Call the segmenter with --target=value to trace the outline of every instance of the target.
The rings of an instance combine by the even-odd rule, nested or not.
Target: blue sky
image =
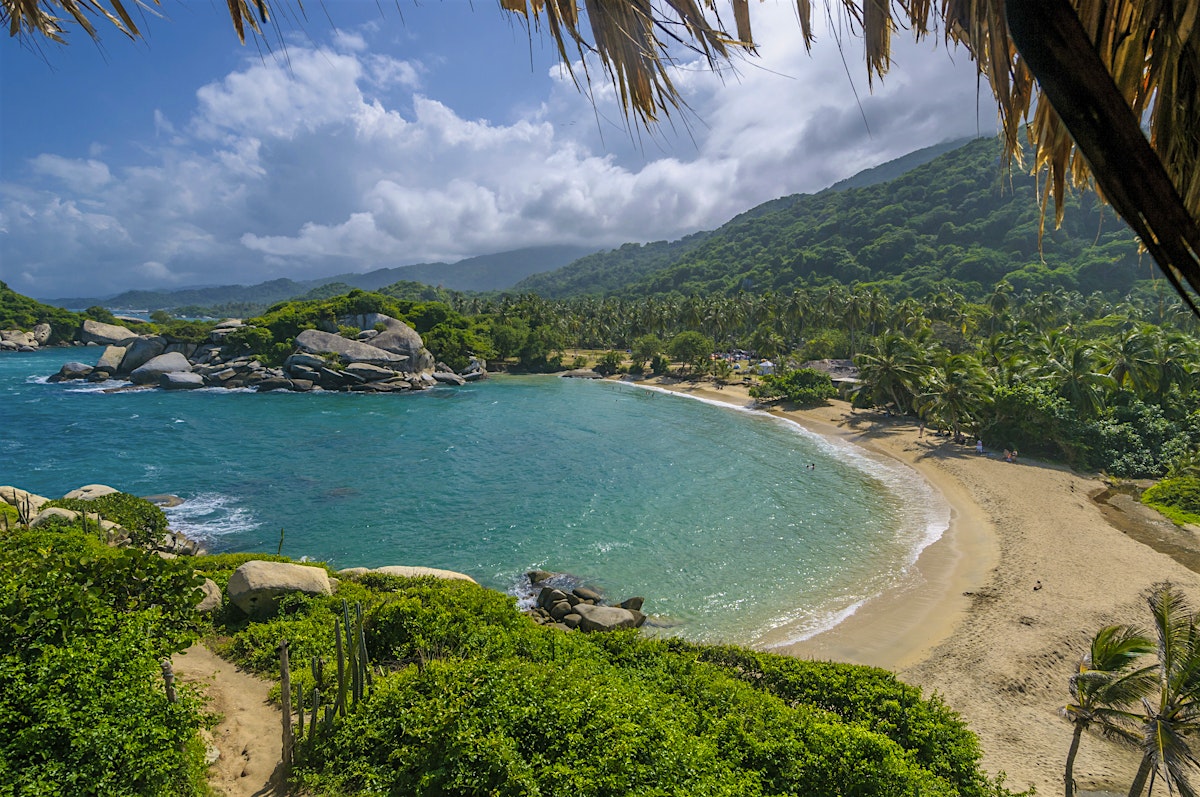
[[[390,4],[359,0],[306,3],[307,20],[281,19],[266,31],[268,46],[238,44],[222,2],[165,0],[161,18],[144,18],[145,41],[134,42],[103,26],[100,45],[71,29],[68,45],[2,43],[0,60],[0,277],[17,291],[41,298],[111,295],[122,290],[301,279],[422,262],[445,261],[534,245],[568,243],[607,248],[626,242],[668,239],[716,226],[758,203],[791,193],[815,191],[863,169],[944,140],[994,131],[996,114],[989,94],[978,95],[974,67],[962,50],[948,52],[938,38],[916,45],[900,34],[891,75],[868,91],[859,41],[825,27],[811,55],[802,46],[793,3],[771,0],[751,6],[760,53],[719,75],[683,57],[674,79],[692,110],[651,131],[627,129],[610,88],[593,65],[590,99],[561,71],[551,42],[487,0]]]

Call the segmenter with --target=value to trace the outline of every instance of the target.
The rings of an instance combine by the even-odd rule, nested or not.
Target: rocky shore
[[[320,390],[383,393],[419,391],[441,384],[460,385],[487,377],[486,362],[475,358],[459,374],[434,359],[417,332],[404,322],[382,314],[373,313],[328,320],[322,329],[306,329],[294,338],[294,348],[281,367],[270,367],[248,354],[232,335],[253,329],[236,318],[217,323],[203,343],[178,340],[162,335],[139,335],[125,327],[85,319],[78,336],[82,345],[104,347],[94,365],[79,361],[66,362],[50,381],[86,380],[92,383],[118,379],[132,383],[114,390],[154,388],[181,390],[216,387],[305,392]],[[352,340],[337,333],[347,327],[363,330]],[[23,343],[16,350],[36,350],[36,346]],[[41,336],[50,339],[48,325]],[[10,337],[17,333],[7,331],[0,334]],[[36,337],[36,331],[19,335]]]

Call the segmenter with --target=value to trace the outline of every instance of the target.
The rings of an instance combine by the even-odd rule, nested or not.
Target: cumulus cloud
[[[691,108],[651,131],[632,130],[625,124],[612,89],[592,64],[591,96],[583,96],[560,68],[512,79],[537,81],[542,99],[499,118],[482,118],[461,110],[455,97],[430,95],[424,79],[453,63],[423,63],[388,55],[370,29],[332,34],[331,45],[290,45],[286,62],[253,61],[198,89],[191,119],[173,123],[156,111],[136,163],[98,155],[83,161],[47,152],[32,161],[28,180],[0,182],[0,228],[5,230],[2,261],[15,288],[42,297],[113,293],[128,288],[259,281],[284,276],[301,279],[408,263],[447,260],[538,244],[569,243],[602,247],[675,237],[716,226],[756,204],[790,193],[812,191],[873,165],[940,141],[993,130],[992,118],[977,121],[974,68],[961,54],[954,62],[943,48],[901,42],[895,49],[896,69],[873,93],[866,90],[859,43],[822,41],[809,55],[788,7],[762,5],[755,16],[761,56],[714,75],[703,63],[681,62],[673,77]],[[852,87],[843,58],[859,85]]]

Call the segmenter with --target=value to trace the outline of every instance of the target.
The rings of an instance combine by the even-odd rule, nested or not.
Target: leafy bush
[[[976,738],[938,700],[928,701],[885,671],[848,665],[819,664],[741,650],[643,638],[635,632],[591,635],[569,634],[537,626],[515,611],[512,598],[467,582],[367,574],[358,583],[343,580],[337,596],[295,599],[275,621],[248,626],[234,636],[230,647],[245,663],[271,671],[279,638],[287,637],[296,662],[315,655],[332,662],[333,621],[341,612],[342,591],[364,603],[367,643],[373,662],[386,664],[391,672],[376,678],[373,696],[298,755],[295,771],[299,784],[315,793],[617,795],[963,795],[981,797],[1006,793],[979,773]],[[305,689],[312,683],[307,666],[292,672]]]
[[[1200,524],[1200,476],[1180,476],[1162,480],[1144,492],[1141,499],[1143,503],[1153,507],[1177,522]]]
[[[140,545],[160,542],[167,529],[167,519],[162,510],[151,502],[136,496],[118,491],[92,500],[74,499],[60,499],[49,502],[46,506],[61,507],[75,511],[96,514],[123,527],[129,532],[131,541]]]
[[[752,397],[771,400],[782,399],[803,406],[812,406],[822,404],[828,399],[836,395],[830,376],[825,372],[810,368],[801,368],[781,374],[770,374],[763,376],[761,384],[751,387],[750,392]]]
[[[193,795],[201,788],[202,752],[192,742],[200,723],[199,702],[188,689],[180,688],[178,703],[168,703],[162,685],[159,659],[187,646],[195,636],[195,606],[200,597],[199,582],[185,559],[168,561],[136,548],[111,548],[73,528],[63,531],[36,529],[0,535],[0,794],[43,795]]]

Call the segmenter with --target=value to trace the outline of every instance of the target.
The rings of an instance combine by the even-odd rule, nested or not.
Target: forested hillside
[[[895,297],[920,296],[949,289],[979,299],[1004,279],[1018,291],[1042,292],[1058,289],[1125,294],[1137,280],[1152,277],[1152,263],[1139,260],[1134,236],[1110,209],[1100,207],[1092,195],[1068,197],[1063,226],[1056,230],[1050,216],[1039,251],[1039,215],[1036,180],[1015,168],[1010,171],[1000,161],[997,141],[979,138],[887,183],[781,198],[752,209],[700,238],[617,250],[581,260],[556,273],[525,280],[516,287],[552,298],[607,293],[631,297],[666,293],[731,295],[738,292],[785,291],[837,282],[878,286]]]

